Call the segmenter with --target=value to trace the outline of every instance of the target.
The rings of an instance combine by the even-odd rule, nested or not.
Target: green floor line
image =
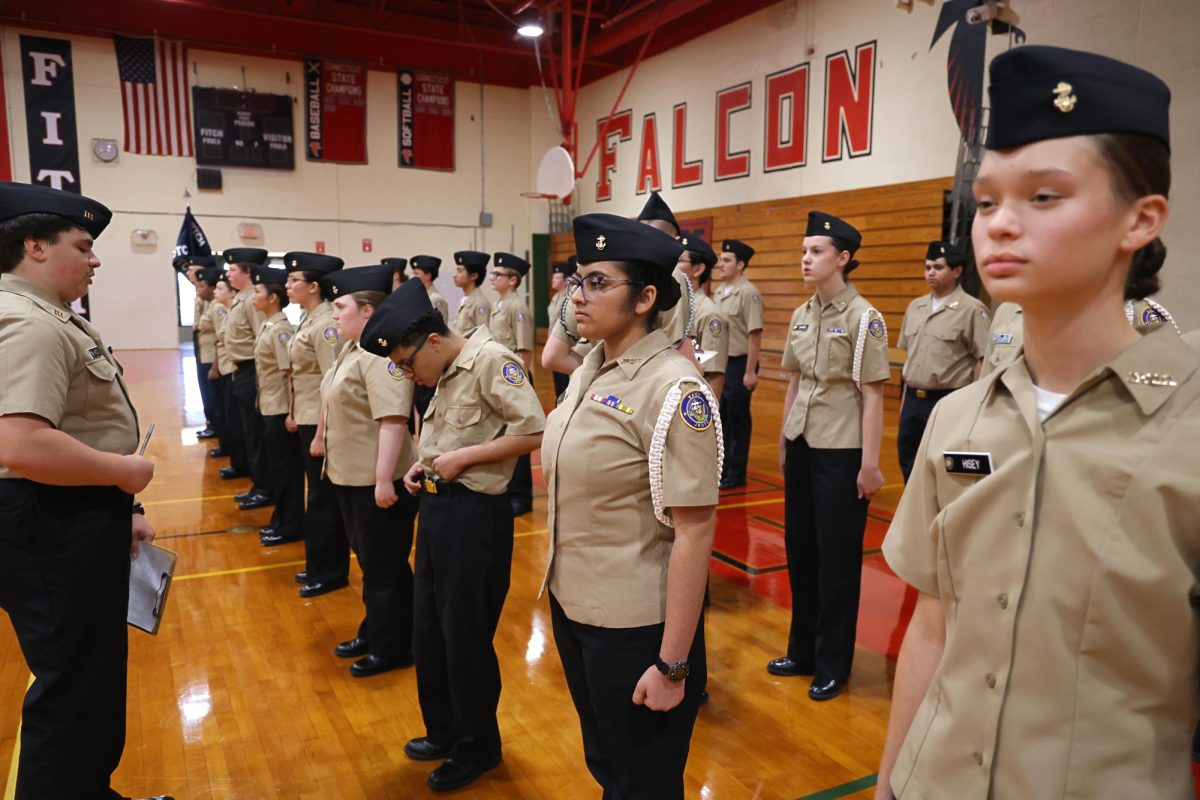
[[[877,782],[877,773],[850,782],[798,798],[798,800],[835,800],[846,797],[855,793],[875,786]]]

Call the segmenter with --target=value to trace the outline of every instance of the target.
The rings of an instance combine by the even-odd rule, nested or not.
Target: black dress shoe
[[[522,500],[512,500],[511,503],[512,514],[514,518],[530,513],[532,510],[532,504]]]
[[[276,531],[275,525],[269,525],[261,528],[259,532],[261,537],[274,535]]]
[[[319,596],[344,588],[348,586],[348,578],[343,578],[337,580],[321,582],[307,583],[300,588],[299,595],[304,598],[310,598]],[[347,654],[346,657],[353,655],[361,655],[361,653],[356,653],[352,654]],[[366,652],[365,646],[362,652]]]
[[[803,664],[787,656],[768,661],[767,671],[773,675],[782,676],[790,676],[813,675],[813,668]]]
[[[808,690],[808,694],[811,699],[815,701],[823,701],[830,700],[838,696],[842,692],[845,682],[832,679],[828,680],[815,680]]]
[[[229,456],[228,451],[222,446],[212,447],[208,452],[208,457],[213,458],[219,458]]]
[[[373,654],[368,654],[351,664],[349,671],[353,677],[368,677],[411,665],[412,661],[411,657],[407,659],[392,659],[386,660]]]
[[[403,749],[405,754],[411,759],[422,761],[439,760],[447,758],[452,750],[452,746],[437,744],[426,737],[414,738],[406,743]]]
[[[215,438],[217,435],[216,431],[210,427],[196,433],[196,438],[199,440],[205,440]]]
[[[221,467],[219,471],[219,475],[222,480],[227,480],[241,478],[247,475],[232,466]]]
[[[295,582],[302,585],[306,585],[308,582],[308,575],[306,571],[300,571],[295,574],[294,577]]]
[[[297,533],[293,535],[282,535],[274,533],[267,535],[260,535],[260,545],[266,547],[272,547],[302,541],[302,535]]]
[[[253,495],[244,501],[238,503],[240,509],[244,511],[267,507],[274,505],[274,500],[268,495],[260,493]]]
[[[719,483],[719,489],[724,490],[743,487],[747,484],[745,478],[739,479],[730,478],[728,479],[722,479]]]
[[[358,637],[339,643],[335,648],[335,655],[342,658],[355,658],[366,655],[369,651],[368,641],[363,638]]]
[[[427,785],[435,791],[448,791],[464,787],[473,782],[484,773],[498,766],[501,762],[501,756],[498,752],[493,757],[480,761],[468,762],[453,758],[447,758],[442,765],[433,771],[427,780]]]
[[[252,487],[252,488],[234,495],[233,498],[237,503],[242,503],[254,496],[258,491]]]

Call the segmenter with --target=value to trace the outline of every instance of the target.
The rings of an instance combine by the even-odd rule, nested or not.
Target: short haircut
[[[43,240],[52,245],[58,243],[61,234],[76,229],[83,230],[80,226],[63,216],[45,213],[31,213],[17,216],[0,223],[0,273],[11,272],[25,257],[24,242],[28,239]]]

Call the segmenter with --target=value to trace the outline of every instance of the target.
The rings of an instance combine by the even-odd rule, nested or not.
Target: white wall
[[[122,111],[114,47],[110,38],[76,37],[7,28],[3,30],[4,71],[15,180],[30,180],[18,35],[24,33],[71,39],[82,190],[115,210],[113,221],[96,245],[103,264],[90,296],[93,318],[114,348],[169,347],[178,344],[174,276],[169,262],[184,210],[183,192],[190,189],[192,210],[216,249],[247,244],[275,251],[313,250],[318,239],[350,265],[377,263],[380,256],[409,256],[424,252],[444,258],[438,285],[454,307],[461,295],[450,281],[455,249],[524,251],[530,247],[529,202],[518,195],[531,187],[529,159],[530,121],[528,91],[486,86],[481,114],[479,84],[456,84],[456,172],[401,170],[397,165],[396,82],[393,72],[371,71],[368,78],[368,166],[311,163],[304,160],[300,107],[296,107],[297,162],[295,171],[223,168],[223,191],[197,191],[194,162],[191,158],[139,156],[124,152],[110,165],[91,157],[91,138],[113,138],[123,143]],[[262,92],[302,96],[300,61],[236,56],[191,48],[188,61],[196,63],[191,85],[250,88]],[[155,252],[134,253],[129,234],[136,228],[153,228],[159,240]],[[256,222],[263,228],[263,241],[243,242],[236,235],[240,222]],[[495,215],[491,229],[478,228],[481,207]],[[362,238],[373,239],[372,254],[362,253]],[[487,132],[481,155],[481,129]]]

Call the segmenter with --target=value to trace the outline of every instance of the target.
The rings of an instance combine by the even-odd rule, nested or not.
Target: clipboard
[[[178,558],[177,554],[148,542],[140,542],[138,558],[131,561],[129,596],[127,624],[153,635],[157,635]]]

